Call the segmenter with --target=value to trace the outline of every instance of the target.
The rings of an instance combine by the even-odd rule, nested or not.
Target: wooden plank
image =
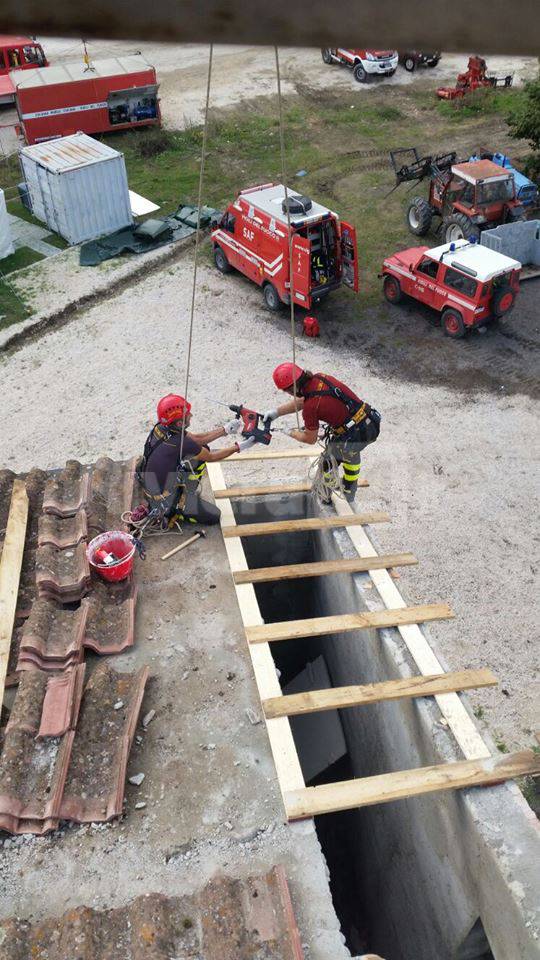
[[[436,695],[436,701],[465,757],[469,759],[477,759],[490,756],[490,751],[462,701],[455,693]],[[418,625],[399,625],[398,630],[411,656],[421,673],[426,675],[441,674],[446,672],[431,648],[426,637]],[[374,570],[369,572],[373,583],[381,599],[387,608],[405,607],[406,603],[395,583],[386,570]],[[376,557],[377,553],[366,532],[361,526],[355,527],[347,527],[348,535],[360,556],[365,557]],[[350,505],[334,495],[332,499],[337,513],[344,519],[355,515]]]
[[[374,560],[363,558],[341,559],[329,561],[313,562],[270,567],[254,568],[244,571],[237,571],[233,574],[235,583],[256,583],[279,580],[279,581],[308,577],[315,577],[343,573],[349,574],[360,572],[366,572],[374,568],[391,568],[397,566],[413,565],[419,562],[412,553],[401,553],[389,555],[379,556]]]
[[[540,775],[540,755],[531,750],[525,750],[512,754],[477,760],[461,761],[333,783],[290,792],[285,796],[288,819],[299,819],[337,811],[357,808],[436,792],[497,784],[509,779],[527,775]]]
[[[266,717],[301,715],[315,712],[352,707],[406,698],[417,698],[455,691],[497,685],[497,679],[490,669],[478,669],[431,676],[418,676],[364,685],[346,686],[305,692],[272,698],[262,702]]]
[[[24,480],[16,479],[13,484],[10,508],[0,563],[0,706],[3,700],[11,641],[15,617],[28,514],[28,500]]]
[[[393,627],[400,625],[452,618],[454,615],[447,603],[436,603],[395,609],[311,618],[299,620],[283,621],[245,628],[249,643],[273,642],[364,629]]]
[[[311,489],[311,482],[288,483],[290,484],[243,487],[241,486],[222,489],[216,489],[213,493],[215,499],[229,499],[256,496],[277,495],[287,493],[309,492]]]
[[[235,525],[223,529],[224,538],[269,535],[284,533],[290,533],[342,527],[385,522],[390,522],[391,518],[387,513],[379,512],[356,514],[350,518],[345,519],[335,516],[315,517],[277,521],[270,521],[259,523]]]
[[[313,458],[317,456],[322,452],[320,448],[311,448],[292,448],[289,450],[267,450],[258,449],[253,452],[249,452],[234,454],[226,460],[228,464],[242,461],[263,460],[293,459],[304,458]]]
[[[304,781],[289,721],[286,717],[266,720],[267,731],[279,783],[283,798],[287,790],[300,789],[304,787]],[[281,695],[281,688],[269,644],[263,643],[248,647],[250,654],[260,699],[273,698]],[[245,628],[263,624],[253,584],[234,585],[242,619]],[[247,562],[240,538],[225,540],[225,546],[231,570],[247,569]],[[213,489],[225,489],[225,481],[220,463],[209,463],[208,468],[208,478]],[[235,524],[234,516],[230,499],[222,499],[220,504],[222,531]]]

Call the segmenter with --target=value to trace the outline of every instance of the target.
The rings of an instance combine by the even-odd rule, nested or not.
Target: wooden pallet
[[[437,659],[418,623],[454,616],[446,603],[408,607],[387,570],[393,566],[418,562],[411,554],[378,555],[365,530],[365,525],[391,519],[385,514],[356,514],[348,503],[333,495],[336,516],[236,525],[220,464],[208,464],[209,480],[220,499],[222,531],[247,639],[287,817],[291,820],[439,791],[500,783],[516,776],[540,774],[540,757],[530,750],[494,759],[456,691],[495,685],[497,681],[490,670],[470,670],[447,674]],[[314,787],[305,786],[288,716],[427,696],[434,697],[466,760]],[[335,688],[283,696],[269,646],[270,642],[356,630],[382,628],[396,626],[420,672],[419,676],[360,686]],[[368,572],[386,609],[382,610],[265,624],[259,611],[254,583],[357,572]],[[249,570],[242,545],[242,537],[320,529],[335,530],[344,527],[357,551],[358,558],[303,564],[295,564]],[[312,451],[271,451],[240,455],[231,460],[271,460],[291,456],[314,456]],[[299,491],[296,483],[284,487],[232,488],[235,496]]]

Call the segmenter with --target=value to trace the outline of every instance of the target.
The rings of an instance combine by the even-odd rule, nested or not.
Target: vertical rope
[[[278,102],[281,166],[281,174],[284,191],[284,197],[286,209],[288,233],[289,267],[290,287],[290,317],[293,363],[296,363],[296,339],[294,301],[294,289],[291,222],[289,204],[285,156],[284,129],[281,82],[278,48],[276,44],[275,50]],[[293,395],[296,404],[297,398],[296,381],[293,381]],[[296,410],[297,427],[300,429],[299,409]]]
[[[197,222],[193,268],[188,348],[186,367],[186,376],[184,394],[186,401],[188,396],[193,335],[195,310],[197,279],[200,239],[200,229],[202,198],[207,144],[208,122],[213,55],[213,44],[210,43],[204,119],[203,137],[199,178],[197,215]],[[182,430],[180,450],[180,460],[182,459],[186,425],[184,416],[182,423]]]

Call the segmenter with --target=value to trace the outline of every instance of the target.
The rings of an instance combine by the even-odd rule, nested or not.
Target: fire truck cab
[[[289,191],[288,196],[291,237],[291,258],[289,254],[288,221],[284,187],[280,184],[268,183],[241,191],[227,208],[217,228],[212,233],[216,266],[223,274],[235,268],[262,287],[265,301],[270,310],[278,310],[281,303],[290,303],[291,287],[294,303],[306,309],[343,283],[358,292],[358,267],[356,233],[355,228],[340,219],[334,212],[305,196]]]
[[[11,70],[21,70],[49,66],[42,45],[27,37],[19,37],[0,34],[0,104],[13,102],[15,98],[15,88],[9,76]]]

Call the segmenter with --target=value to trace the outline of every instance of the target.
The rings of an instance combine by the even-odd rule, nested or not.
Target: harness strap
[[[347,410],[348,418],[344,423],[336,427],[329,426],[329,430],[332,434],[341,436],[370,416],[371,410],[370,406],[366,402],[357,400],[346,395],[342,389],[329,381],[323,375],[319,375],[319,381],[326,386],[326,389],[319,389],[305,393],[304,397],[308,399],[315,397],[329,396],[344,404]]]

